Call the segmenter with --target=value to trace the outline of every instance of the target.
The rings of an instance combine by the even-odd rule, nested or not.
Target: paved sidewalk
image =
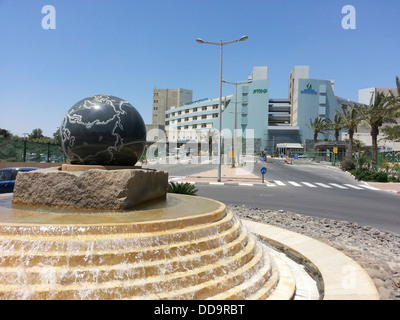
[[[395,192],[396,193],[400,194],[400,183],[388,183],[370,182],[364,182],[367,184],[371,186],[382,190]]]
[[[262,178],[250,172],[244,167],[233,168],[229,165],[227,166],[221,166],[221,179],[220,183],[228,183],[251,184],[262,184]],[[191,182],[200,182],[217,183],[218,173],[217,169],[208,171],[188,176],[182,179],[176,180],[174,181]]]

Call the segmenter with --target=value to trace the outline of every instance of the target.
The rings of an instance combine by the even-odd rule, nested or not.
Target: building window
[[[202,118],[203,119],[207,119],[207,115],[202,115],[201,119]]]
[[[185,112],[185,114],[188,114],[189,113],[189,109],[186,109]]]
[[[193,120],[197,120],[197,116],[193,116]]]
[[[202,124],[201,125],[202,128],[206,128],[207,126],[208,125],[204,123]]]
[[[219,108],[219,105],[213,105],[213,108],[214,110]]]
[[[195,108],[193,108],[193,112],[197,112],[198,111],[197,107]]]
[[[185,117],[185,121],[189,121],[189,118],[187,117]]]
[[[213,114],[212,117],[214,118],[218,118],[218,114]]]
[[[205,107],[202,107],[202,111],[207,111],[207,106],[203,106]]]
[[[158,103],[158,100],[155,100],[152,102],[157,103]]]
[[[194,129],[198,128],[197,127],[197,125],[195,124],[191,127]]]

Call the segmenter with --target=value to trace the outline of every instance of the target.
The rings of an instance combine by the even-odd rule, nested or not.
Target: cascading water
[[[0,299],[247,299],[265,299],[273,292],[279,281],[275,264],[262,244],[243,227],[239,219],[220,202],[203,198],[168,194],[167,199],[141,206],[138,210],[115,212],[66,212],[53,209],[12,207],[9,203],[10,199],[0,202]]]

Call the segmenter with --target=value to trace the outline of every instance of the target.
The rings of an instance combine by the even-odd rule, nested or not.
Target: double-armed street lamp
[[[220,182],[221,180],[221,142],[222,120],[222,81],[223,83],[222,76],[222,72],[223,50],[223,46],[227,44],[230,44],[235,42],[244,41],[248,39],[248,36],[242,36],[240,39],[224,42],[221,39],[220,42],[211,42],[205,41],[199,38],[196,39],[196,43],[197,42],[201,44],[206,44],[219,45],[220,47],[220,81],[219,93],[220,97],[219,102],[219,114],[218,118],[219,122],[219,133],[218,154],[218,176],[217,181]]]

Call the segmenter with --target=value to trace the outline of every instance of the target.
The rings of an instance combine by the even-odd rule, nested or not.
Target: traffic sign
[[[264,166],[261,170],[261,172],[263,175],[267,173],[267,168],[265,167]]]
[[[262,183],[264,183],[264,176],[267,172],[267,168],[266,167],[262,167],[261,169],[262,177]]]

